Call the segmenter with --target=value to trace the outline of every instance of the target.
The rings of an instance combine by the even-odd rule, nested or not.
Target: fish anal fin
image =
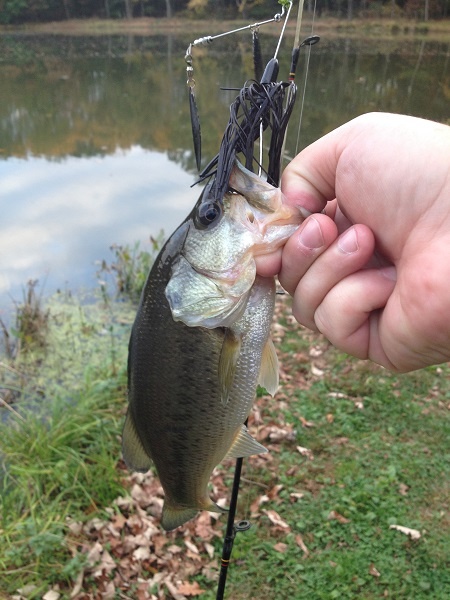
[[[261,387],[265,388],[270,395],[274,396],[278,389],[279,385],[279,365],[275,347],[271,339],[269,338],[265,345],[262,355],[261,367],[258,382]]]
[[[167,531],[175,529],[195,517],[200,510],[206,510],[212,512],[222,513],[227,512],[227,509],[222,508],[215,503],[209,498],[205,498],[197,508],[187,507],[181,506],[171,502],[167,497],[163,507],[161,522],[162,527]]]
[[[267,449],[253,438],[248,431],[247,426],[243,425],[236,436],[232,445],[224,458],[237,458],[246,457],[257,454],[267,453]]]
[[[230,390],[233,383],[237,364],[241,349],[242,341],[241,337],[234,334],[232,330],[226,329],[218,365],[219,388],[221,395],[221,401],[224,406],[228,403]]]
[[[151,465],[151,459],[143,446],[135,427],[134,420],[130,410],[128,410],[122,434],[122,451],[124,460],[127,466],[130,470],[144,472],[148,471]]]

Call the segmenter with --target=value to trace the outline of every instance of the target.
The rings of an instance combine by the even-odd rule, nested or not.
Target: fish
[[[268,451],[248,433],[245,423],[251,410],[258,383],[273,395],[278,387],[278,360],[270,334],[275,298],[275,279],[256,275],[255,257],[278,248],[289,238],[304,218],[298,210],[283,203],[281,190],[247,169],[236,158],[229,177],[228,190],[219,203],[207,184],[193,210],[169,238],[154,262],[143,291],[130,338],[128,364],[128,410],[123,431],[123,457],[130,470],[145,472],[154,464],[165,495],[161,523],[165,530],[173,530],[195,516],[201,510],[224,512],[208,495],[208,485],[213,469],[226,458],[246,457]]]

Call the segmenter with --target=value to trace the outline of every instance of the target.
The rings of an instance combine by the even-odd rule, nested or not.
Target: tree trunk
[[[352,20],[353,16],[353,0],[348,0],[347,5],[347,20]]]
[[[66,18],[68,21],[71,17],[70,12],[70,0],[63,0],[64,9]]]
[[[127,19],[132,19],[132,9],[131,0],[124,0],[125,4],[125,14]]]
[[[167,18],[171,18],[173,13],[172,14],[171,0],[165,0],[166,4],[166,16]]]
[[[110,9],[109,0],[104,0],[105,14],[106,18],[110,19]]]
[[[425,0],[424,15],[424,21],[428,21],[429,19],[429,0]]]

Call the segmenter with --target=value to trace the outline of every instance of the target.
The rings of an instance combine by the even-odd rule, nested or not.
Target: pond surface
[[[3,35],[0,41],[0,318],[6,314],[28,279],[39,279],[48,294],[63,287],[74,290],[96,286],[96,261],[112,258],[109,247],[113,244],[145,243],[162,229],[169,235],[190,210],[200,191],[198,187],[191,188],[196,175],[187,98],[184,53],[191,39],[185,36],[114,36],[86,37]],[[364,112],[376,110],[405,113],[446,122],[449,116],[449,44],[428,41],[324,40],[312,48],[298,149],[339,125]],[[250,35],[214,41],[210,47],[194,49],[194,65],[202,132],[204,165],[217,153],[235,91],[222,91],[220,87],[240,87],[253,75]],[[306,53],[300,58],[299,99],[291,121],[286,149],[288,156],[295,156]],[[290,39],[282,45],[280,76],[289,71]],[[270,58],[276,38],[260,34],[264,59]]]

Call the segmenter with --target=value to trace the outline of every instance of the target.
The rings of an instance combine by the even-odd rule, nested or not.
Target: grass
[[[281,490],[272,501],[264,504],[264,509],[274,509],[289,526],[285,530],[273,526],[266,516],[257,517],[254,531],[237,536],[228,590],[229,597],[237,600],[252,597],[310,599],[355,598],[448,599],[450,591],[449,486],[450,442],[449,401],[449,367],[432,368],[404,376],[393,375],[375,366],[348,358],[326,345],[324,340],[290,326],[281,345],[284,351],[290,380],[285,383],[285,398],[279,403],[268,400],[261,406],[263,421],[278,422],[293,426],[297,438],[272,449],[273,460],[262,481],[271,489],[281,485]],[[292,354],[318,345],[324,349],[320,359],[323,375],[310,375],[310,364],[296,362]],[[245,516],[260,491],[244,488],[241,503]],[[422,537],[415,541],[399,531],[390,529],[390,525],[402,525],[419,531]],[[246,479],[261,478],[260,467],[252,468],[253,457],[247,464]],[[300,456],[296,445],[309,449],[313,455]],[[294,502],[292,493],[304,494]]]
[[[86,559],[72,543],[70,524],[74,518],[84,521],[94,514],[100,514],[119,495],[124,492],[117,466],[120,455],[119,437],[125,405],[126,347],[132,315],[129,305],[122,303],[118,315],[112,307],[101,303],[81,306],[79,300],[55,298],[48,303],[50,330],[44,350],[29,351],[14,363],[18,393],[12,409],[15,413],[0,424],[0,456],[2,461],[0,511],[0,592],[10,593],[27,585],[37,586],[29,597],[41,597],[53,583],[70,584]]]
[[[240,600],[251,598],[307,600],[377,598],[445,600],[450,595],[449,476],[450,442],[450,368],[445,365],[398,377],[368,363],[351,359],[330,347],[325,339],[300,329],[294,324],[284,300],[279,302],[275,335],[282,363],[282,386],[275,400],[260,393],[251,422],[253,431],[262,435],[265,426],[272,425],[287,433],[280,441],[268,441],[270,454],[245,460],[237,518],[250,518],[253,528],[236,536],[225,597]],[[0,598],[8,598],[22,588],[22,598],[40,598],[50,589],[58,589],[61,598],[68,598],[86,564],[88,551],[93,542],[80,528],[88,521],[121,518],[114,500],[129,493],[120,462],[120,435],[125,408],[127,341],[134,308],[129,303],[110,303],[104,301],[82,306],[77,299],[62,297],[50,299],[47,344],[23,354],[8,374],[10,387],[18,387],[13,415],[0,423],[1,489],[0,512]],[[205,592],[199,596],[205,600],[215,599],[215,583],[202,573],[193,577]],[[421,532],[417,541],[389,526],[398,524]],[[81,592],[95,598],[96,580],[86,577]],[[215,525],[219,535],[211,542],[219,555],[224,522]],[[183,544],[183,531],[168,536],[168,544]],[[220,474],[229,486],[232,471],[223,469]],[[116,591],[116,597],[132,598],[134,593]],[[282,521],[274,524],[273,510]],[[158,557],[158,569],[166,568]]]

